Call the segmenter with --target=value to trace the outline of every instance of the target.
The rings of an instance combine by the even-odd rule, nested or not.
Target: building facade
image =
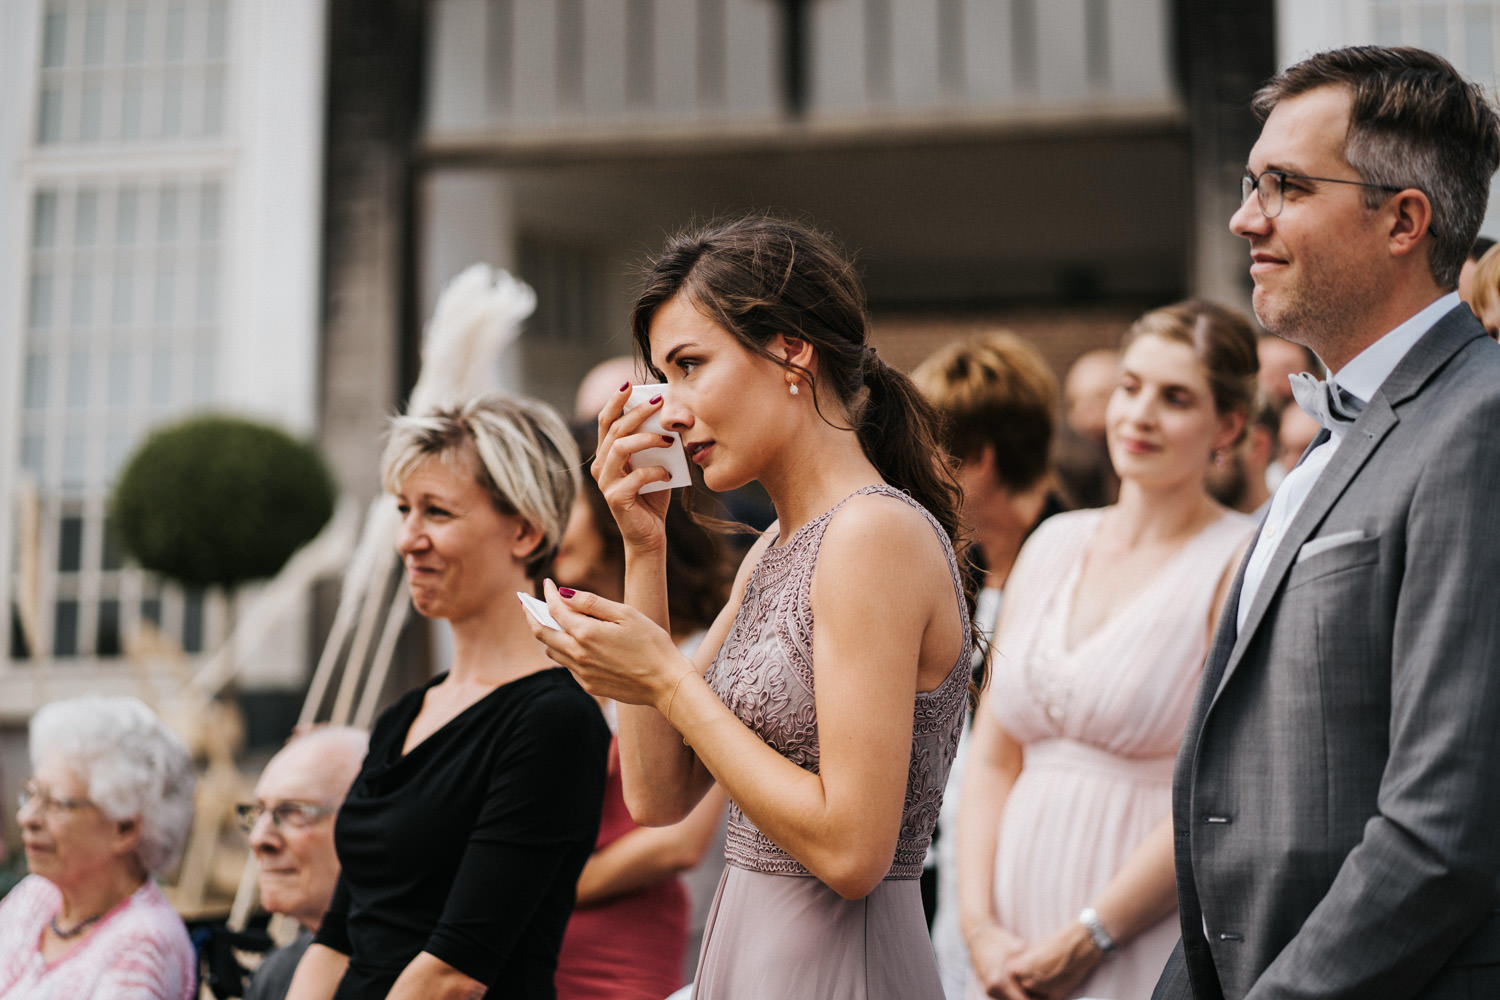
[[[146,624],[193,658],[223,641],[225,598],[172,585],[128,565],[106,529],[109,489],[122,463],[154,426],[206,408],[244,414],[310,437],[317,429],[324,15],[319,4],[294,0],[14,0],[0,6],[0,66],[6,94],[0,111],[0,468],[0,566],[0,600],[6,608],[7,642],[0,668],[0,723],[23,721],[38,701],[86,691],[136,690],[142,678],[126,668],[126,644]],[[307,670],[302,641],[260,647],[250,673],[262,683],[298,684]]]
[[[7,0],[0,12],[0,446],[0,595],[10,627],[0,664],[0,725],[21,723],[41,699],[136,684],[123,651],[132,631],[149,622],[195,657],[223,640],[223,599],[184,591],[128,566],[106,532],[107,494],[121,462],[156,424],[208,406],[248,414],[321,439],[347,494],[374,497],[379,427],[415,379],[421,323],[447,280],[476,259],[507,266],[538,288],[540,308],[496,379],[568,409],[576,380],[593,361],[629,350],[625,322],[636,268],[673,228],[728,212],[775,211],[811,218],[855,249],[869,289],[877,343],[895,364],[910,365],[948,336],[1003,324],[1035,339],[1059,369],[1081,350],[1107,342],[1141,309],[1192,294],[1248,304],[1244,247],[1226,228],[1255,126],[1245,102],[1258,81],[1309,50],[1357,41],[1406,42],[1439,50],[1491,87],[1500,61],[1500,0],[1255,0],[1218,6],[1185,0]],[[297,689],[321,639],[292,627],[281,645],[250,657],[245,686]],[[1485,231],[1500,232],[1493,202]]]

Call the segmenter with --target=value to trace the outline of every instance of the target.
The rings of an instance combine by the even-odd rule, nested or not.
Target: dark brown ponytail
[[[959,551],[961,491],[937,436],[938,414],[907,376],[886,364],[867,343],[868,324],[863,287],[850,260],[830,237],[803,223],[765,216],[749,216],[711,223],[670,237],[648,274],[631,319],[633,340],[647,370],[660,381],[665,376],[651,364],[649,335],[652,319],[663,305],[680,295],[751,351],[799,373],[813,389],[815,403],[830,393],[850,416],[863,451],[887,483],[907,493],[932,514]],[[778,334],[809,341],[818,356],[817,377],[770,352],[767,345]],[[974,580],[965,580],[966,599],[972,616],[975,597]]]

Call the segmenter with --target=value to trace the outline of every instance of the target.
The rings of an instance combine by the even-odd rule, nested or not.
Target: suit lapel
[[[1244,625],[1234,639],[1220,678],[1214,681],[1215,701],[1235,672],[1279,592],[1300,548],[1312,535],[1387,434],[1400,422],[1395,408],[1417,393],[1466,343],[1483,333],[1466,306],[1461,304],[1443,317],[1414,345],[1370,401],[1344,439],[1284,533],[1248,609]],[[1227,608],[1214,641],[1215,648],[1223,641],[1226,623],[1231,634],[1235,609]]]
[[[1310,537],[1388,432],[1398,422],[1394,411],[1382,396],[1378,395],[1367,407],[1354,428],[1347,433],[1329,464],[1322,472],[1278,544],[1248,609],[1243,629],[1239,630],[1218,689],[1227,684],[1294,562],[1300,548]]]
[[[1224,606],[1211,638],[1200,685],[1200,707],[1195,710],[1195,717],[1200,717],[1208,705],[1202,701],[1204,691],[1217,691],[1235,644],[1239,601],[1245,574],[1254,545],[1255,540],[1247,547],[1224,602]],[[1256,534],[1256,538],[1265,525],[1263,520]]]

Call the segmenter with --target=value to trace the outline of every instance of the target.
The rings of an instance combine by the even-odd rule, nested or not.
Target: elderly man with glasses
[[[330,904],[340,870],[333,837],[334,817],[356,775],[367,749],[368,737],[362,730],[345,727],[320,727],[295,737],[267,763],[255,788],[255,801],[237,806],[240,824],[247,832],[259,867],[258,878],[261,903],[268,912],[290,916],[301,926],[295,941],[269,954],[257,969],[246,993],[246,1000],[281,1000],[286,994],[297,965]]]

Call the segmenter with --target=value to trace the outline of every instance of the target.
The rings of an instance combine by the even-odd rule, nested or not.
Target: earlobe
[[[803,338],[790,336],[783,334],[777,334],[778,342],[772,346],[772,352],[780,356],[785,364],[805,370],[810,370],[813,357],[813,351],[810,341]]]
[[[141,823],[138,817],[116,821],[116,840],[124,851],[133,853],[138,845],[141,837]]]
[[[1393,255],[1402,256],[1414,250],[1432,229],[1433,214],[1431,204],[1425,193],[1413,188],[1404,190],[1394,196],[1390,204],[1394,212],[1387,240]]]
[[[1214,451],[1219,452],[1227,452],[1234,448],[1247,419],[1246,414],[1238,412],[1231,412],[1223,417],[1221,421],[1221,433],[1215,444]]]
[[[994,447],[989,444],[983,444],[977,460],[982,475],[987,479],[999,483],[999,478],[996,469],[997,464]]]
[[[512,547],[512,555],[516,558],[524,560],[530,557],[542,543],[544,536],[543,531],[524,519],[518,519]]]

